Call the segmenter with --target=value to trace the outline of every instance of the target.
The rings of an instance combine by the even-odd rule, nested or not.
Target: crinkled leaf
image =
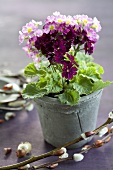
[[[54,82],[51,90],[52,93],[60,93],[58,92],[62,91],[63,86],[62,85],[60,82]]]
[[[29,83],[24,90],[23,89],[22,96],[25,98],[31,98],[29,99],[38,98],[44,96],[46,93],[47,95],[47,90],[45,89],[39,89],[36,85],[36,83]]]
[[[81,52],[77,52],[76,57],[76,58],[78,62],[78,65],[81,61],[85,61],[87,63],[93,61],[93,57],[90,55],[85,54]]]
[[[41,77],[39,81],[37,82],[36,87],[42,89],[46,88],[47,84],[47,80],[45,78]]]
[[[58,92],[62,91],[63,87],[62,82],[62,78],[61,74],[58,70],[54,71],[56,70],[49,70],[52,72],[48,72],[50,73],[44,78],[47,80],[48,84],[49,92],[52,93],[60,93]]]
[[[69,90],[65,91],[62,95],[61,93],[58,97],[61,102],[62,103],[72,105],[70,106],[77,104],[80,98],[80,97],[79,93],[75,90]]]
[[[101,80],[101,78],[100,74],[96,71],[96,67],[95,69],[92,65],[90,68],[89,66],[86,70],[84,69],[79,70],[78,74],[83,76],[83,74],[85,78],[86,76],[89,80],[90,79],[94,81],[98,81],[100,78]]]
[[[113,82],[108,81],[104,82],[102,80],[98,80],[100,81],[95,82],[93,88],[92,87],[92,92],[102,89],[110,85],[111,84],[113,84]]]
[[[90,79],[83,75],[80,75],[78,78],[77,82],[78,80],[78,82],[73,83],[73,88],[77,90],[78,91],[80,95],[85,94],[87,95],[91,93],[93,85],[93,84]]]
[[[41,76],[45,76],[46,74],[46,67],[40,68],[38,71],[36,68],[34,64],[35,63],[31,63],[25,67],[24,72],[25,76],[28,77],[33,77],[38,75]]]
[[[97,64],[93,62],[91,62],[87,63],[88,68],[89,67],[93,67],[92,66],[96,68],[96,70],[99,74],[103,74],[104,72],[104,71],[103,67],[98,64]]]
[[[37,70],[37,74],[40,76],[41,76],[45,77],[47,72],[46,73],[46,68],[45,67],[41,68],[43,69]]]
[[[31,63],[25,67],[24,72],[25,76],[28,77],[33,77],[37,75],[38,73],[38,71],[34,65],[34,63]]]

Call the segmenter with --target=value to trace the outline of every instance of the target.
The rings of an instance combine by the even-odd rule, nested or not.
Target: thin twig
[[[32,168],[37,169],[46,168],[54,164],[59,163],[70,160],[74,159],[73,158],[71,155],[70,157],[56,160],[57,161],[50,162],[43,164],[42,164],[38,166],[32,166],[31,170]]]

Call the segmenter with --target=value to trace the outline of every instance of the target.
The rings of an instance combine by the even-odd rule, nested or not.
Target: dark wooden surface
[[[19,45],[18,38],[18,32],[24,24],[32,19],[39,20],[43,20],[47,15],[51,15],[55,11],[59,11],[64,14],[69,14],[73,15],[80,14],[86,14],[92,17],[96,16],[101,22],[102,30],[100,34],[100,39],[96,46],[94,54],[95,61],[103,66],[105,70],[105,74],[103,76],[103,80],[113,80],[113,1],[111,0],[104,1],[92,0],[81,0],[77,1],[73,0],[68,1],[66,0],[60,0],[56,1],[50,0],[23,0],[16,1],[14,0],[0,0],[0,69],[10,69],[14,72],[18,72],[19,70],[24,68],[30,61],[27,57],[24,52]],[[17,162],[16,154],[15,153],[17,146],[21,141],[30,141],[33,146],[32,154],[37,155],[43,153],[52,149],[53,147],[48,144],[44,142],[40,125],[38,118],[38,114],[35,108],[32,112],[28,112],[24,111],[20,112],[17,112],[17,116],[14,119],[4,123],[5,124],[0,124],[0,166],[15,163]],[[102,147],[91,151],[85,155],[85,159],[79,163],[67,162],[62,164],[57,168],[58,170],[62,169],[64,170],[73,169],[82,170],[80,169],[87,170],[91,169],[94,170],[113,170],[113,138],[109,143]],[[113,108],[113,85],[104,89],[100,105],[97,126],[104,122],[107,118],[108,114]],[[12,147],[13,149],[12,154],[8,157],[4,157],[3,148],[6,147]],[[0,110],[0,115],[1,117],[5,114]],[[71,154],[77,152],[74,150],[70,151]]]

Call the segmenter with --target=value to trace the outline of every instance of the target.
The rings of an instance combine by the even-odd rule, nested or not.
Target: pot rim
[[[48,96],[44,96],[40,98],[36,98],[35,101],[35,102],[42,101],[48,103],[52,102],[52,104],[54,104],[63,105],[64,107],[64,105],[72,107],[73,106],[67,105],[69,104],[64,104],[59,101],[58,98],[53,98]],[[78,105],[92,99],[93,98],[94,98],[101,93],[102,93],[103,89],[101,89],[99,90],[94,92],[86,96],[81,97],[79,101],[76,105]]]

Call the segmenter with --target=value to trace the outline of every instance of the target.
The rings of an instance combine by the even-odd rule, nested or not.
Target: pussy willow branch
[[[80,141],[85,140],[81,137],[83,136],[81,136],[76,139],[63,145],[64,146],[61,146],[49,152],[42,154],[38,156],[33,156],[27,160],[26,160],[22,162],[6,166],[4,166],[0,167],[0,170],[6,170],[15,169],[17,168],[33,162],[43,159],[47,157],[49,157],[55,155],[56,151],[60,150],[62,147],[67,147],[74,144],[79,142]],[[96,134],[103,128],[105,127],[109,124],[113,122],[113,119],[109,118],[108,118],[106,122],[101,125],[100,127],[96,128],[93,132]]]
[[[40,165],[36,166],[32,166],[32,167],[28,169],[30,170],[34,169],[32,168],[37,169],[45,168],[49,167],[54,164],[64,162],[69,160],[73,160],[73,157],[71,155],[70,157],[56,160],[56,161],[50,162]]]
[[[54,164],[60,163],[66,161],[73,160],[73,156],[71,156],[63,159],[59,159],[55,161],[50,162],[36,166],[32,166],[32,167],[28,169],[31,170],[33,169],[31,168],[38,169],[45,168],[49,167]],[[88,145],[87,149],[83,150],[82,150],[79,152],[77,153],[82,153],[80,154],[86,153],[90,150],[94,148],[97,148],[96,144],[96,140],[95,143],[91,144],[93,145]],[[113,132],[108,134],[103,138],[100,140],[103,141],[103,145],[102,146],[107,143],[106,140],[113,135]]]

